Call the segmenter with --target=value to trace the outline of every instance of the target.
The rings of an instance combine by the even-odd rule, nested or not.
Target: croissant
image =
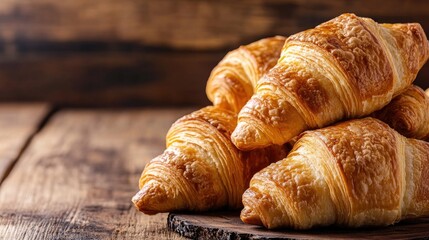
[[[426,89],[425,93],[427,93],[425,94],[429,96],[429,88],[427,89]]]
[[[298,229],[308,229],[312,227],[332,225],[351,227],[389,225],[405,218],[424,216],[429,214],[429,142],[404,137],[379,120],[368,117],[360,120],[352,120],[322,129],[305,132],[295,145],[288,157],[269,166],[258,173],[251,179],[250,186],[243,195],[244,208],[241,213],[241,218],[245,223],[262,225],[270,229],[284,227]]]
[[[406,137],[420,139],[429,139],[429,97],[419,86],[412,85],[403,93],[393,99],[390,103],[380,110],[373,113],[372,116],[381,120]]]
[[[258,81],[255,93],[239,113],[237,126],[232,135],[232,141],[239,149],[246,150],[258,148],[273,144],[283,144],[307,129],[321,128],[342,119],[361,117],[380,109],[391,101],[391,99],[410,86],[419,70],[429,57],[429,44],[421,26],[417,23],[403,24],[379,24],[368,18],[361,18],[351,14],[344,14],[312,29],[290,36],[286,41],[277,64]]]
[[[212,71],[206,86],[206,92],[209,99],[214,105],[222,107],[238,113],[243,106],[252,96],[258,80],[276,64],[279,58],[282,47],[285,41],[285,37],[277,36],[259,40],[248,45],[239,47],[239,48],[228,53]]]
[[[241,152],[230,142],[230,135],[236,124],[236,114],[218,107],[211,106],[199,110],[183,117],[175,122],[170,129],[166,138],[167,149],[160,155],[152,160],[146,165],[139,182],[140,191],[134,196],[132,200],[138,209],[147,214],[153,214],[177,210],[203,211],[212,209],[227,208],[234,209],[242,207],[241,197],[254,173],[267,166],[273,161],[285,158],[288,149],[278,146],[274,146],[263,149],[247,152]]]

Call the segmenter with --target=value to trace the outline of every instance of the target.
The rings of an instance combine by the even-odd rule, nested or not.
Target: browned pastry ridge
[[[283,144],[307,129],[317,129],[343,119],[362,117],[380,109],[411,85],[419,70],[429,57],[429,43],[421,26],[417,23],[399,24],[378,24],[371,19],[358,17],[353,14],[344,14],[312,29],[290,36],[286,41],[277,64],[258,81],[255,93],[239,113],[237,126],[232,135],[232,141],[239,149],[248,150],[275,144]]]
[[[418,86],[413,85],[404,92],[393,99],[390,103],[380,110],[373,113],[372,116],[381,120],[406,137],[420,139],[429,139],[429,96]]]
[[[370,117],[362,119],[352,120],[322,129],[305,132],[285,159],[272,164],[254,175],[249,188],[243,195],[244,208],[241,213],[241,218],[244,222],[264,226],[268,228],[282,228],[306,229],[316,226],[336,225],[349,227],[370,226],[381,226],[393,224],[402,219],[429,215],[429,155],[429,143],[424,141],[404,137],[379,120]]]
[[[380,120],[386,123],[392,128],[400,133],[400,134],[410,138],[425,140],[429,140],[429,92],[425,93],[421,88],[415,85],[412,85],[402,93],[394,98],[388,105],[370,115],[371,116]],[[300,136],[300,134],[290,140],[287,144],[288,148],[291,149]]]
[[[167,149],[160,155],[152,160],[146,165],[139,182],[140,191],[134,196],[132,200],[137,208],[144,213],[149,214],[179,210],[201,211],[224,208],[229,209],[236,209],[242,207],[241,197],[254,173],[267,166],[274,161],[284,158],[288,152],[283,147],[274,146],[263,149],[246,152],[239,151],[230,140],[230,135],[236,125],[236,114],[216,106],[210,106],[196,111],[177,120],[170,129],[166,138]]]
[[[211,72],[206,88],[206,93],[210,101],[216,106],[220,106],[238,113],[244,105],[252,96],[257,83],[262,76],[277,63],[286,38],[279,36],[266,38],[238,48],[228,53]]]

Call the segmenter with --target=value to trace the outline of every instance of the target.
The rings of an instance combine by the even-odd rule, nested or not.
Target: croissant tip
[[[248,124],[245,122],[239,122],[236,127],[231,136],[231,139],[234,145],[239,149],[245,151],[251,150],[268,146],[272,144],[265,134],[258,129],[254,125],[256,124]]]
[[[255,211],[254,209],[248,206],[245,206],[241,212],[240,217],[243,222],[248,224],[257,225],[263,225],[260,217]]]
[[[145,191],[142,189],[141,189],[133,196],[131,200],[134,204],[136,208],[140,211],[144,212],[146,210],[144,209],[145,203]]]
[[[161,212],[165,212],[169,209],[164,209],[169,205],[165,203],[166,195],[162,188],[156,185],[151,185],[149,186],[144,186],[132,197],[132,201],[137,209],[142,212],[146,214],[151,215]]]

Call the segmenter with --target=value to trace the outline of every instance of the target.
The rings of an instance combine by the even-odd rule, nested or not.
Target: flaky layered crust
[[[239,113],[238,124],[232,135],[233,142],[239,149],[248,150],[274,144],[283,144],[307,129],[314,129],[329,125],[339,120],[364,116],[382,108],[412,83],[418,71],[429,58],[429,44],[421,26],[417,23],[403,24],[378,24],[371,19],[358,17],[352,14],[344,14],[314,28],[291,36],[287,39],[278,62],[258,83],[255,93]]]
[[[295,145],[288,157],[269,166],[256,174],[251,180],[249,189],[243,194],[244,208],[240,217],[246,223],[262,225],[268,228],[278,228],[283,227],[299,229],[306,229],[316,226],[336,225],[349,227],[390,225],[404,218],[429,215],[429,168],[425,167],[429,164],[429,143],[418,140],[405,138],[381,121],[371,118],[352,120],[322,129],[305,132]]]
[[[179,210],[200,211],[224,208],[235,209],[242,206],[241,197],[253,174],[274,161],[284,158],[287,152],[283,147],[275,146],[264,149],[247,152],[241,152],[230,142],[230,136],[236,124],[236,114],[218,107],[206,107],[181,118],[173,124],[167,135],[167,148],[164,153],[153,159],[146,165],[139,182],[140,191],[133,198],[134,205],[141,211],[150,214]]]
[[[234,112],[238,113],[244,105],[250,98],[253,94],[257,83],[262,76],[276,64],[280,56],[280,53],[285,41],[285,37],[277,36],[275,37],[265,38],[247,45],[241,47],[228,53],[212,71],[206,86],[206,93],[210,101],[216,106],[220,106]]]
[[[420,87],[413,85],[404,92],[393,99],[390,103],[380,110],[373,113],[372,116],[381,120],[406,137],[420,139],[429,139],[429,97]]]

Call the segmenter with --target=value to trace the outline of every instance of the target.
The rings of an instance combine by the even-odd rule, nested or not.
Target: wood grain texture
[[[179,239],[179,235],[166,230],[166,214],[147,216],[134,209],[131,198],[138,189],[138,179],[145,164],[153,157],[162,152],[165,144],[165,135],[172,122],[186,113],[192,112],[190,108],[179,110],[149,110],[99,111],[71,110],[58,112],[48,123],[46,127],[35,137],[14,168],[0,190],[0,236],[5,239],[168,239]]]
[[[118,1],[112,0],[66,0],[62,1],[48,0],[1,0],[0,5],[0,87],[0,101],[46,101],[59,106],[150,106],[206,105],[205,85],[211,70],[228,51],[262,38],[277,35],[286,36],[315,26],[344,12],[353,12],[358,15],[370,17],[380,22],[420,22],[425,30],[429,33],[429,2],[418,0],[393,0],[380,3],[376,1],[271,0],[267,1],[253,0],[245,1],[175,0],[143,1],[131,0]],[[427,64],[421,71],[415,83],[423,88],[429,87],[429,65]]]
[[[48,101],[59,107],[70,106],[98,107],[103,106],[166,106],[170,105],[181,106],[187,105],[200,106],[209,104],[205,92],[205,85],[211,70],[223,56],[223,54],[192,52],[162,52],[145,51],[141,52],[85,53],[71,53],[38,55],[30,54],[23,55],[18,58],[10,57],[5,57],[0,60],[0,86],[8,86],[0,88],[0,101],[10,101],[14,100],[29,101]]]
[[[429,235],[429,218],[423,218],[404,221],[393,226],[374,228],[347,229],[325,228],[317,229],[306,231],[284,230],[271,231],[259,226],[244,224],[239,217],[239,212],[215,212],[211,213],[199,214],[171,213],[168,217],[168,224],[169,228],[183,236],[194,239],[346,239],[426,239]]]
[[[4,104],[0,104],[0,160],[0,184],[7,175],[9,171],[21,153],[21,152],[29,140],[38,129],[39,125],[48,113],[50,108],[47,104],[40,103],[28,104]]]
[[[227,52],[198,52],[178,51],[174,52],[166,51],[141,51],[132,52],[126,51],[124,52],[68,53],[42,54],[23,54],[18,57],[0,57],[0,101],[43,101],[59,107],[147,106],[196,106],[200,107],[210,104],[205,93],[206,82],[211,71]],[[425,64],[414,84],[424,89],[429,87],[429,64]]]
[[[207,0],[199,1],[187,0],[183,1],[171,0],[152,1],[148,0],[139,1],[133,0],[120,1],[108,0],[96,0],[92,1],[74,0],[57,1],[53,0],[2,0],[0,4],[0,37],[7,43],[31,41],[57,41],[61,42],[74,41],[101,41],[113,43],[118,42],[136,42],[150,46],[166,46],[174,48],[209,49],[219,49],[239,44],[240,42],[277,34],[288,35],[311,27],[346,12],[353,12],[359,15],[371,17],[379,21],[391,22],[396,21],[406,22],[415,21],[421,22],[427,31],[429,27],[429,16],[427,12],[429,5],[428,1],[412,0],[406,1],[396,0],[386,1],[381,5],[374,1],[349,1],[335,0],[329,1],[311,0],[307,1],[299,0],[277,0],[261,1],[257,0],[243,1],[211,1]]]

